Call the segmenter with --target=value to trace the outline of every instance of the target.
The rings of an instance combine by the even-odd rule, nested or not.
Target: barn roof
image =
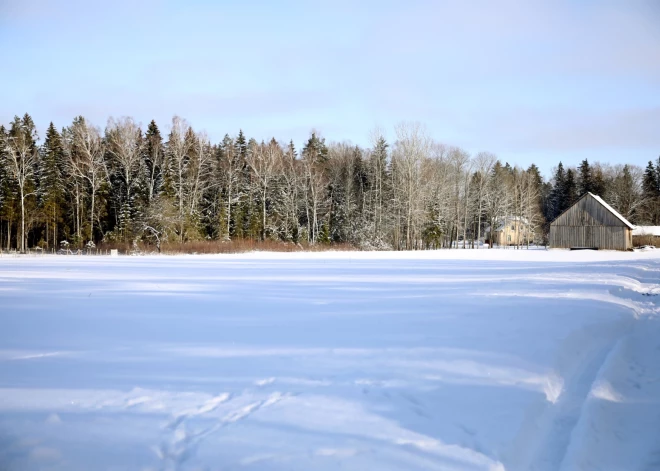
[[[616,217],[620,220],[628,227],[632,230],[636,227],[633,225],[625,218],[608,204],[602,199],[598,196],[589,192],[588,194],[590,195],[599,202],[607,209]]]

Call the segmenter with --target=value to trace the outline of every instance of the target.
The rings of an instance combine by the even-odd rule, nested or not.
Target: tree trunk
[[[56,210],[54,206],[53,211],[53,222],[54,220],[53,229],[53,244],[54,248],[57,248],[57,227],[56,214]]]
[[[228,186],[227,212],[226,233],[227,239],[231,239],[230,232],[231,210],[232,184],[231,186],[231,182]]]
[[[95,191],[96,190],[92,189],[91,200],[91,205],[90,226],[90,240],[93,244],[94,237],[93,232],[94,223],[93,225],[94,220],[95,200]]]
[[[480,238],[481,234],[480,229],[481,231],[481,214],[482,210],[481,205],[481,196],[479,199],[478,215],[477,236],[477,249],[479,249]]]
[[[21,204],[21,236],[20,249],[21,253],[25,252],[25,213],[24,190],[22,185],[20,190]]]
[[[265,240],[266,230],[266,196],[267,188],[265,185],[264,188],[262,199],[262,240],[266,241]]]

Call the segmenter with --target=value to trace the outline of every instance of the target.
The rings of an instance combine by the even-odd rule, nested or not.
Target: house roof
[[[523,225],[529,225],[529,221],[526,218],[518,216],[507,216],[505,217],[499,218],[494,222],[496,222],[496,226],[495,232],[500,231],[512,221],[519,221],[523,223]],[[486,225],[485,228],[486,231],[490,231],[491,228],[490,225]]]
[[[660,226],[636,226],[632,233],[634,235],[645,235],[660,236]]]
[[[599,202],[607,209],[616,217],[620,220],[628,227],[633,230],[636,227],[633,225],[625,218],[597,195],[593,194],[589,192],[588,194],[590,195]]]

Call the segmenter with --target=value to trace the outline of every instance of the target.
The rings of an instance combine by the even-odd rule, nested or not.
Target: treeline
[[[60,131],[51,123],[41,144],[32,118],[27,114],[0,128],[0,248],[23,251],[30,247],[56,248],[64,244],[80,248],[100,243],[135,242],[154,244],[208,240],[268,240],[314,244],[348,243],[364,249],[417,249],[472,246],[485,236],[485,230],[508,217],[521,217],[535,228],[535,242],[542,243],[549,222],[588,190],[600,195],[634,223],[660,225],[660,158],[645,169],[630,165],[589,164],[586,160],[576,169],[566,168],[560,163],[550,181],[545,181],[535,164],[526,169],[501,163],[492,153],[482,152],[472,156],[463,150],[433,141],[420,124],[407,123],[396,126],[394,142],[388,142],[381,132],[373,132],[369,149],[346,143],[328,143],[314,131],[299,151],[292,142],[256,141],[239,132],[214,144],[180,117],[174,117],[165,135],[153,120],[144,131],[132,118],[110,119],[103,131],[81,116]]]

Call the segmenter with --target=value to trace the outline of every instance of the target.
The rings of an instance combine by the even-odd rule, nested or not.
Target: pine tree
[[[45,140],[41,150],[40,185],[39,194],[41,207],[45,217],[46,229],[45,243],[51,247],[57,247],[59,234],[58,227],[61,221],[66,188],[63,179],[62,171],[65,157],[62,138],[52,122],[51,122],[46,132]]]

